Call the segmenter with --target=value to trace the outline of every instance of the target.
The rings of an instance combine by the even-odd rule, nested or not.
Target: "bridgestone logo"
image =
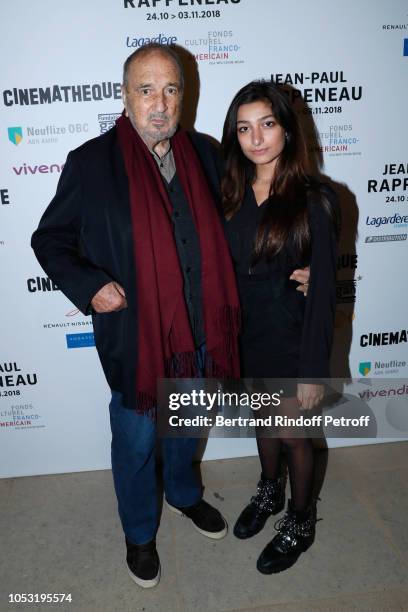
[[[399,234],[397,235],[393,235],[371,236],[367,236],[364,243],[388,242],[391,241],[403,241],[407,240],[407,234]]]

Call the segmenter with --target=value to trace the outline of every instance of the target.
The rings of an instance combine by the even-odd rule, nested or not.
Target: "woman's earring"
[[[289,133],[285,132],[285,140],[288,141],[288,134]]]

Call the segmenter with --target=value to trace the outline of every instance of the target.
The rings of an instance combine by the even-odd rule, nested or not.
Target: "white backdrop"
[[[1,6],[0,32],[3,49],[0,94],[0,272],[3,286],[0,325],[0,477],[107,468],[110,463],[108,412],[109,393],[93,345],[92,326],[45,276],[29,247],[30,237],[53,194],[68,151],[106,130],[122,108],[119,91],[123,61],[136,47],[151,38],[180,45],[196,57],[201,85],[195,128],[220,139],[225,112],[236,90],[253,78],[270,78],[291,84],[305,100],[309,110],[296,106],[309,132],[310,146],[323,157],[322,173],[331,179],[341,195],[344,223],[339,262],[339,299],[333,369],[336,375],[400,377],[407,376],[406,272],[408,205],[407,105],[408,19],[405,0],[346,0],[342,2],[254,0],[78,0],[63,4],[48,0],[29,4],[16,0]],[[205,458],[247,455],[255,452],[254,440],[213,440],[208,443]],[[332,440],[330,446],[362,442],[355,440]],[[370,334],[380,334],[377,347]],[[319,139],[313,136],[313,119]]]

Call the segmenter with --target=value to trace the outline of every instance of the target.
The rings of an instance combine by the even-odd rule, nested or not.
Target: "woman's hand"
[[[297,281],[300,284],[296,288],[296,290],[302,292],[306,298],[307,295],[310,277],[310,267],[306,267],[302,269],[295,269],[288,279]]]
[[[317,406],[322,400],[324,396],[324,386],[315,384],[298,383],[297,388],[297,398],[299,405],[299,410],[310,410]]]

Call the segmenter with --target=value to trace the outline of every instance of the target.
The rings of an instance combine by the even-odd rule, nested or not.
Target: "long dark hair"
[[[225,171],[222,183],[222,202],[225,216],[228,220],[238,211],[242,203],[247,185],[252,185],[255,177],[256,167],[242,152],[237,135],[237,118],[238,110],[241,105],[259,101],[268,103],[277,122],[285,131],[285,143],[284,148],[278,159],[273,180],[270,188],[269,197],[273,193],[273,206],[267,206],[258,230],[254,247],[254,261],[264,255],[271,257],[278,254],[290,236],[293,246],[300,257],[307,257],[310,245],[310,232],[307,215],[306,200],[307,193],[315,184],[308,175],[308,166],[307,151],[303,134],[296,115],[285,92],[273,82],[254,81],[241,88],[235,96],[228,110],[223,129],[222,146],[225,164]]]

